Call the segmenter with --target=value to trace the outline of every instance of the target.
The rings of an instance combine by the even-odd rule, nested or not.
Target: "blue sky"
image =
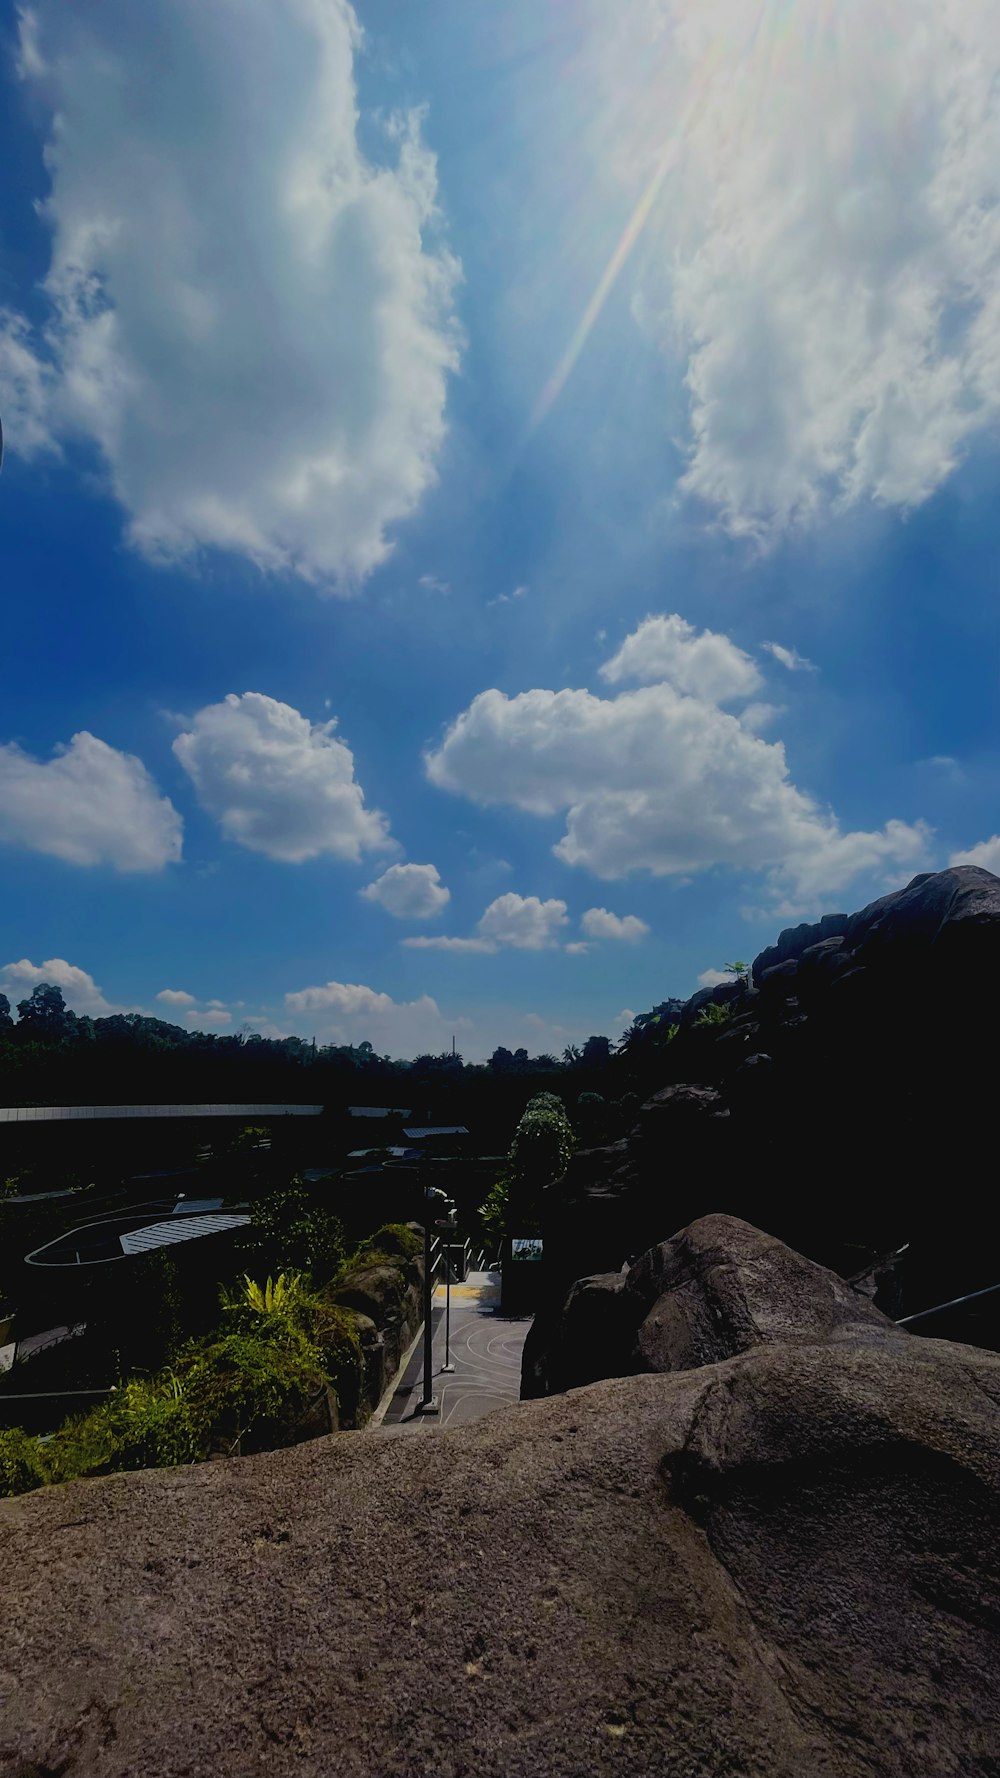
[[[405,1055],[451,1043],[478,1058],[500,1043],[557,1051],[761,948],[784,923],[849,906],[963,855],[999,870],[997,413],[1000,409],[1000,29],[980,0],[942,9],[924,0],[638,0],[630,7],[369,0],[211,0],[74,8],[0,9],[0,403],[7,453],[0,485],[5,670],[0,741],[0,985],[14,998],[53,978],[80,1012],[132,1006],[214,1030],[294,1031]]]

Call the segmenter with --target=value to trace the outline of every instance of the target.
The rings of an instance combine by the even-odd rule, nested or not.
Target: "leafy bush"
[[[0,1430],[0,1495],[7,1496],[29,1491],[44,1484],[48,1477],[43,1462],[44,1447],[39,1440],[18,1428]]]
[[[357,1422],[364,1380],[365,1362],[356,1313],[312,1290],[301,1272],[288,1271],[261,1284],[247,1274],[240,1289],[221,1292],[223,1329],[208,1339],[191,1341],[176,1355],[172,1367],[148,1378],[134,1378],[116,1389],[97,1407],[68,1421],[44,1443],[20,1430],[0,1432],[0,1496],[21,1493],[42,1485],[88,1475],[148,1467],[168,1467],[205,1460],[215,1448],[264,1448],[287,1441],[324,1388],[335,1391],[342,1425]],[[419,1254],[422,1240],[404,1225],[384,1225],[355,1255],[351,1267],[386,1265],[398,1276],[400,1293],[406,1287],[402,1262]]]
[[[397,1266],[400,1260],[412,1260],[423,1253],[423,1238],[404,1224],[385,1224],[372,1236],[360,1245],[340,1269],[338,1277],[346,1276],[350,1271],[362,1266],[368,1267],[378,1265]]]
[[[285,1187],[268,1193],[252,1206],[250,1226],[242,1241],[243,1252],[252,1257],[255,1270],[273,1276],[281,1272],[306,1271],[321,1283],[333,1276],[345,1259],[343,1227],[339,1219],[329,1209],[313,1200],[303,1182],[296,1177]]]
[[[542,1092],[529,1102],[515,1132],[504,1171],[497,1180],[479,1212],[484,1234],[491,1245],[497,1245],[505,1233],[509,1233],[512,1210],[517,1219],[517,1233],[529,1233],[536,1226],[541,1190],[564,1172],[575,1145],[573,1132],[562,1101],[552,1093]]]
[[[340,1413],[341,1424],[356,1424],[364,1378],[364,1359],[356,1315],[349,1309],[320,1300],[316,1306],[313,1335],[325,1371],[336,1394]]]
[[[700,1008],[693,1021],[693,1029],[719,1026],[727,1022],[731,1015],[731,1008],[727,1005],[710,1003]]]
[[[488,1248],[494,1253],[498,1250],[506,1228],[509,1209],[509,1189],[506,1175],[502,1174],[495,1182],[479,1211],[479,1215],[484,1237]]]

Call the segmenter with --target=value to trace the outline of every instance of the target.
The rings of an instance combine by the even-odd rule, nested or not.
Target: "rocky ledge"
[[[1000,959],[1000,878],[969,865],[924,876],[854,914],[830,914],[816,924],[789,928],[754,961],[748,978],[703,990],[646,1033],[634,1060],[643,1069],[646,1097],[626,1141],[575,1155],[565,1176],[543,1192],[544,1286],[536,1342],[577,1279],[622,1265],[674,1230],[711,1211],[727,1211],[757,1225],[848,1277],[867,1269],[879,1288],[878,1303],[902,1316],[1000,1281],[998,1204],[983,1161],[996,1150]],[[932,1331],[1000,1346],[1000,1294],[955,1324],[935,1320]],[[879,1271],[883,1258],[906,1248],[905,1258],[893,1269]]]
[[[57,1773],[69,1778],[233,1778],[436,1774],[441,1778],[573,1778],[592,1773],[758,1778],[986,1778],[1000,1770],[1000,1358],[966,1346],[908,1337],[830,1274],[738,1221],[711,1216],[642,1259],[627,1280],[632,1345],[654,1369],[495,1412],[473,1427],[414,1439],[366,1432],[227,1463],[76,1483],[0,1503],[6,1638],[0,1690],[1,1778]]]

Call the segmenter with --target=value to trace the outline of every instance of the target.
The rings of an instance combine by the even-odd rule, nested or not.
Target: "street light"
[[[445,1361],[441,1368],[442,1373],[454,1373],[456,1366],[450,1361],[450,1300],[452,1263],[451,1259],[452,1243],[449,1237],[445,1260],[446,1302],[445,1331]],[[447,1217],[440,1226],[446,1229],[449,1236],[455,1231],[457,1220],[457,1210],[453,1201],[448,1200],[450,1206]]]
[[[432,1314],[431,1254],[431,1233],[434,1201],[450,1202],[445,1193],[438,1188],[426,1185],[424,1189],[424,1330],[423,1385],[422,1397],[416,1412],[431,1415],[439,1412],[439,1405],[432,1389],[433,1345]]]

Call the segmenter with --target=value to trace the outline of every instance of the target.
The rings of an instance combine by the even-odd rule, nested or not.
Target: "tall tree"
[[[66,1035],[75,1022],[75,1017],[66,1007],[63,993],[58,986],[44,982],[36,985],[30,997],[17,1004],[20,1023],[34,1034],[45,1037],[56,1038]]]

